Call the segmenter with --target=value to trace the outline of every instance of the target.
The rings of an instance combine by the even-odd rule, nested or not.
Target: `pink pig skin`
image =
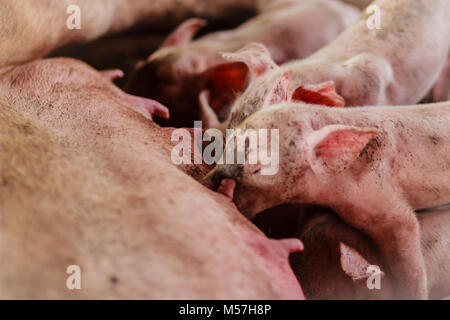
[[[450,2],[446,0],[433,0],[429,1],[415,0],[379,0],[372,3],[380,8],[381,20],[381,29],[370,30],[367,25],[369,14],[363,13],[359,19],[342,33],[338,38],[327,46],[305,59],[285,64],[278,68],[274,68],[255,79],[233,105],[229,127],[235,127],[251,114],[264,107],[266,97],[282,76],[292,72],[292,80],[289,89],[289,96],[300,86],[315,85],[330,81],[334,82],[337,93],[345,99],[345,106],[386,105],[405,105],[418,103],[433,86],[445,64],[449,50],[450,28]],[[252,57],[251,48],[228,56],[229,60],[256,63],[259,59],[257,53]]]
[[[54,49],[64,44],[91,40],[107,33],[112,33],[124,30],[138,23],[159,28],[171,28],[185,19],[194,16],[215,19],[228,19],[245,12],[259,12],[262,7],[273,1],[247,0],[215,0],[212,6],[210,0],[199,0],[195,1],[185,0],[129,0],[56,0],[20,1],[0,0],[0,20],[2,24],[0,32],[0,67],[10,64],[16,64],[42,57]],[[81,10],[81,24],[80,29],[68,30],[66,23],[70,15],[67,10],[70,5],[78,5]]]
[[[249,217],[275,205],[294,202],[326,205],[334,209],[344,221],[367,234],[378,246],[397,282],[398,294],[411,298],[427,298],[425,266],[421,252],[418,224],[412,209],[428,208],[445,204],[450,201],[450,130],[448,124],[450,120],[450,102],[432,105],[395,107],[331,108],[303,104],[287,103],[266,108],[254,114],[240,125],[241,129],[280,129],[279,171],[273,176],[259,174],[263,165],[218,164],[208,177],[209,181],[216,182],[224,178],[236,180],[235,201],[239,209]],[[227,143],[225,153],[234,146]]]
[[[172,111],[170,120],[158,121],[163,125],[178,126],[193,126],[193,121],[201,118],[199,99],[200,92],[204,90],[210,91],[211,105],[221,120],[228,119],[231,104],[246,86],[249,77],[247,68],[241,63],[228,63],[222,58],[221,53],[237,50],[251,42],[260,42],[266,45],[276,62],[281,63],[307,57],[333,40],[358,17],[359,11],[338,1],[318,0],[298,0],[294,1],[273,1],[264,6],[261,13],[235,29],[208,34],[193,41],[191,39],[195,32],[207,22],[197,19],[191,19],[183,23],[168,39],[159,50],[151,54],[147,60],[139,63],[126,87],[126,92],[155,99],[167,106]]]
[[[364,9],[365,8],[373,2],[373,0],[342,0],[342,2],[344,2],[354,6],[360,9]]]
[[[432,90],[432,100],[435,102],[439,102],[446,101],[450,100],[450,55],[449,55],[446,66],[445,67],[434,86]]]
[[[367,259],[369,264],[378,266],[386,273],[387,269],[377,249],[367,236],[344,223],[336,216],[322,209],[315,208],[310,211],[315,212],[315,216],[299,227],[296,234],[305,244],[305,251],[300,254],[296,254],[291,257],[291,263],[295,272],[301,283],[308,299],[402,299],[401,295],[397,297],[392,289],[392,281],[387,274],[381,279],[381,290],[368,290],[365,277],[360,281],[354,281],[347,274],[340,262],[341,253],[338,244],[343,243],[353,248],[362,255],[362,259]],[[416,214],[420,225],[421,245],[427,272],[427,283],[430,299],[440,299],[450,296],[450,255],[448,249],[450,242],[449,232],[450,218],[450,207],[431,209]]]
[[[110,80],[117,72],[100,73],[80,61],[58,58],[37,61],[0,70],[0,265],[0,298],[7,299],[95,299],[99,298],[178,299],[303,299],[303,292],[289,265],[288,254],[302,249],[300,241],[287,239],[279,241],[269,239],[239,213],[229,199],[204,187],[184,172],[192,169],[173,165],[170,158],[171,144],[170,129],[162,129],[130,108],[137,101],[120,91]],[[70,265],[79,265],[82,273],[82,290],[68,290],[66,269]]]

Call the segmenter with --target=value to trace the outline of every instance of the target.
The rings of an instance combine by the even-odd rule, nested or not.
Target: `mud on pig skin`
[[[278,204],[294,202],[326,205],[334,209],[344,221],[369,235],[379,247],[398,283],[402,296],[412,298],[426,298],[425,268],[420,248],[418,224],[413,209],[427,208],[447,204],[450,200],[450,130],[448,124],[450,120],[450,102],[419,106],[410,106],[346,108],[328,108],[304,104],[286,103],[264,109],[254,114],[240,125],[239,129],[280,129],[279,171],[273,176],[259,174],[268,164],[218,164],[207,178],[215,183],[221,179],[234,179],[237,184],[233,197],[239,209],[249,217]],[[227,141],[225,152],[242,152]]]
[[[292,80],[289,89],[290,97],[303,87],[333,82],[338,96],[345,98],[345,106],[388,105],[405,105],[418,103],[433,86],[445,64],[449,49],[450,27],[450,2],[446,0],[378,0],[373,3],[380,8],[381,20],[381,29],[370,30],[367,25],[369,14],[363,13],[359,19],[342,33],[336,40],[306,59],[285,64],[278,68],[271,68],[253,81],[233,105],[229,127],[235,127],[254,112],[264,107],[268,95],[279,79],[290,74]],[[228,55],[230,61],[243,61],[251,65],[260,63],[260,53],[252,54],[252,47],[237,53]],[[299,96],[295,100],[310,102]]]
[[[228,199],[204,187],[170,162],[170,129],[162,129],[130,108],[131,104],[143,101],[126,95],[117,88],[103,75],[80,61],[56,58],[1,69],[0,77],[0,297],[4,299],[108,299],[116,298],[191,299],[300,299],[304,296],[288,262],[289,252],[302,250],[299,240],[270,240],[240,214]],[[71,265],[81,266],[82,290],[66,290],[66,268]],[[117,73],[105,73],[110,77]]]
[[[368,277],[367,270],[359,269],[359,265],[378,265],[383,273],[386,269],[377,249],[366,235],[342,222],[337,216],[322,209],[315,208],[316,215],[303,225],[299,226],[296,236],[303,240],[306,250],[301,254],[294,254],[291,258],[291,263],[308,299],[394,299],[403,297],[395,296],[389,275],[385,274],[381,279],[379,290],[368,290],[366,283]],[[448,249],[450,245],[449,229],[450,219],[450,206],[422,211],[416,215],[420,224],[421,245],[426,267],[429,295],[430,299],[441,299],[450,295],[450,254]],[[343,245],[348,248],[343,250]]]
[[[316,0],[298,0],[296,1],[273,1],[264,6],[260,14],[237,28],[232,30],[213,33],[191,41],[192,35],[207,22],[200,19],[188,19],[174,31],[159,50],[149,56],[147,60],[138,64],[125,90],[130,93],[155,99],[167,106],[172,111],[170,120],[157,121],[162,125],[181,126],[192,126],[194,120],[201,119],[199,96],[201,91],[208,90],[210,99],[209,104],[218,114],[219,121],[228,118],[231,104],[247,85],[249,76],[247,67],[241,62],[227,62],[222,58],[221,53],[238,50],[250,42],[260,42],[265,44],[277,63],[281,63],[306,57],[330,42],[353,21],[358,17],[359,11],[338,1]]]

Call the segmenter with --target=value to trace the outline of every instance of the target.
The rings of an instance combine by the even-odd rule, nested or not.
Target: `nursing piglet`
[[[282,203],[310,203],[330,206],[344,221],[367,234],[378,246],[397,282],[398,294],[406,298],[427,298],[425,267],[421,250],[418,224],[414,209],[435,207],[450,202],[450,122],[450,102],[432,105],[396,107],[328,108],[304,104],[286,103],[264,109],[250,117],[237,128],[245,130],[236,132],[227,139],[223,164],[218,164],[208,177],[213,183],[227,178],[236,180],[235,201],[239,209],[250,217],[266,209]],[[279,131],[279,139],[266,139],[260,134],[259,140],[247,139],[248,147],[234,143],[234,137],[248,134],[247,129],[268,129],[270,133]],[[228,154],[247,154],[247,159],[257,159],[257,161],[240,164],[229,160]],[[263,161],[261,149],[271,153],[271,162]]]
[[[298,227],[296,234],[305,244],[305,251],[300,254],[294,254],[291,258],[291,263],[296,274],[302,284],[307,299],[402,299],[394,294],[392,282],[386,271],[385,264],[373,242],[362,233],[346,224],[335,215],[320,208],[316,208],[314,217]],[[450,253],[448,249],[450,245],[450,235],[448,231],[450,224],[450,206],[426,210],[416,215],[420,224],[421,246],[426,266],[428,291],[430,299],[441,299],[450,295]],[[381,271],[380,275],[379,286],[375,287],[375,278],[369,279],[374,274],[367,269],[371,266],[376,266]]]

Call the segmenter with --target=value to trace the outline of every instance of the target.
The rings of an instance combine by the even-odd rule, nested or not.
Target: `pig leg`
[[[354,203],[350,205],[338,206],[334,208],[343,220],[347,222],[354,227],[364,231],[371,237],[378,246],[396,280],[396,287],[399,292],[399,296],[409,299],[427,299],[426,271],[424,260],[421,250],[419,227],[414,211],[406,205],[400,200],[391,196],[384,199],[390,199],[381,206],[374,203],[369,209],[368,203],[360,204]],[[384,194],[381,192],[376,194]]]
[[[439,77],[432,90],[432,94],[433,102],[440,102],[450,100],[450,54],[449,56],[446,65],[444,69],[441,73]]]
[[[236,17],[236,9],[243,13],[250,11],[259,11],[261,7],[258,0],[217,0],[212,6],[209,0],[188,1],[168,0],[136,0],[132,1],[124,0],[99,0],[95,1],[83,0],[13,1],[0,0],[0,21],[4,22],[0,30],[0,66],[23,63],[42,57],[56,48],[69,43],[92,40],[106,34],[117,32],[128,28],[139,22],[158,27],[164,26],[171,27],[192,15],[202,17],[217,18]],[[79,26],[74,23],[78,20]]]

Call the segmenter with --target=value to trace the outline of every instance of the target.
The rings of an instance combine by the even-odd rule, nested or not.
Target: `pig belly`
[[[288,254],[283,246],[267,238],[241,215],[228,199],[205,188],[172,164],[170,158],[170,135],[128,107],[120,98],[118,89],[94,70],[82,63],[71,59],[48,59],[34,62],[3,71],[0,80],[0,202],[0,297],[4,299],[84,299],[103,298],[206,299],[302,299],[302,291],[288,263]],[[68,266],[80,266],[82,290],[68,290]]]

